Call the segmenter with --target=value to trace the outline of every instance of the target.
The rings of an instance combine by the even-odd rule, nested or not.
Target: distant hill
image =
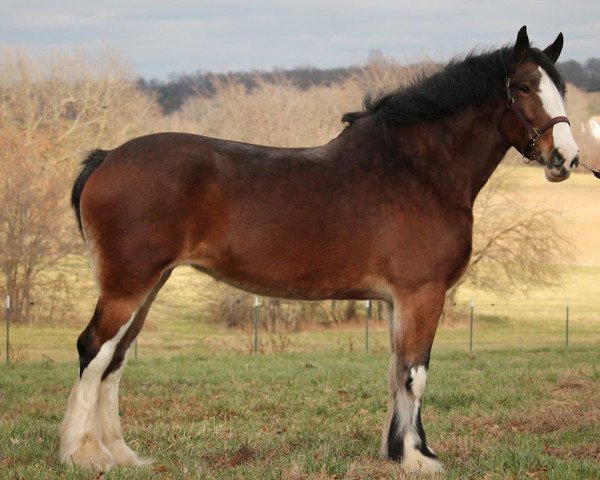
[[[140,79],[137,84],[144,90],[154,92],[165,114],[171,113],[179,109],[188,97],[198,95],[211,96],[214,92],[214,84],[234,79],[245,84],[250,91],[256,84],[257,78],[267,82],[282,81],[289,81],[304,90],[316,85],[329,85],[342,83],[352,75],[360,71],[361,67],[354,66],[345,68],[320,69],[309,67],[300,67],[288,70],[276,69],[268,71],[260,70],[233,72],[217,74],[209,72],[203,72],[174,74],[166,81]]]
[[[574,60],[571,60],[557,63],[557,67],[565,79],[569,82],[584,90],[591,91],[600,91],[600,58],[590,58],[584,63],[580,63]]]
[[[243,83],[251,90],[256,84],[257,77],[266,82],[281,81],[289,81],[303,89],[307,89],[315,85],[323,85],[340,84],[364,68],[359,66],[352,66],[344,68],[321,69],[310,67],[302,67],[286,70],[281,69],[244,71],[215,74],[210,72],[203,72],[172,74],[167,81],[139,79],[138,84],[143,90],[155,93],[157,99],[165,114],[169,114],[179,109],[188,97],[198,95],[211,96],[214,92],[215,83],[234,79]],[[592,91],[600,91],[600,58],[591,58],[582,63],[572,60],[557,63],[558,68],[567,82],[572,83],[583,90]]]

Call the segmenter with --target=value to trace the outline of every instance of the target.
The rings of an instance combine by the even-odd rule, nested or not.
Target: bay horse
[[[532,48],[524,26],[513,45],[475,53],[451,62],[442,70],[383,97],[366,99],[363,111],[344,114],[345,129],[326,145],[310,148],[273,148],[180,133],[161,133],[136,138],[111,151],[96,150],[87,157],[72,190],[72,201],[100,292],[93,318],[78,338],[79,378],[71,392],[60,434],[61,462],[102,469],[143,463],[124,441],[118,410],[118,390],[129,347],[142,327],[154,299],[176,265],[186,264],[232,285],[256,294],[293,299],[381,299],[389,309],[391,349],[388,409],[382,436],[381,454],[400,463],[406,471],[438,472],[443,466],[427,443],[420,415],[432,344],[447,292],[467,268],[472,248],[473,205],[476,197],[511,146],[543,165],[548,181],[563,181],[578,164],[578,149],[566,117],[564,105],[565,84],[554,65],[563,47],[562,33],[544,50]]]

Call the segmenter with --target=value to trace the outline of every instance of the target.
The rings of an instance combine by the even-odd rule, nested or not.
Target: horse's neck
[[[471,207],[477,195],[497,167],[509,148],[498,127],[498,120],[501,113],[501,107],[491,105],[487,107],[469,108],[448,118],[426,124],[408,127],[399,132],[399,138],[403,138],[402,143],[403,153],[408,153],[415,169],[445,198],[462,206]],[[407,135],[413,135],[414,141],[406,139]]]

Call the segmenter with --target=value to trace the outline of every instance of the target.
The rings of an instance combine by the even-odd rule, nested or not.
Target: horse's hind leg
[[[124,442],[119,413],[118,397],[120,380],[127,361],[129,347],[140,331],[151,306],[159,291],[170,276],[171,271],[167,271],[162,277],[159,283],[153,290],[137,313],[133,322],[117,346],[111,362],[103,374],[99,389],[98,404],[98,415],[103,442],[111,454],[115,465],[122,466],[143,464],[147,462],[140,459]]]
[[[427,285],[417,291],[395,298],[391,333],[392,353],[389,370],[389,392],[388,413],[383,429],[382,454],[393,460],[400,462],[404,470],[431,473],[439,472],[444,468],[427,444],[421,420],[421,403],[425,387],[431,348],[439,319],[443,309],[445,290],[441,286]]]
[[[111,412],[110,418],[114,417],[113,412],[119,408],[113,400],[118,393],[118,380],[115,386],[115,376],[101,388],[102,381],[107,379],[113,367],[115,372],[122,366],[126,351],[125,344],[130,345],[132,332],[128,334],[130,328],[137,328],[136,335],[145,316],[146,303],[152,296],[158,280],[154,280],[145,288],[137,288],[135,293],[113,293],[103,292],[98,301],[92,320],[79,337],[77,344],[80,358],[80,376],[69,397],[67,409],[60,431],[60,457],[62,462],[100,469],[108,469],[116,462],[114,457],[103,441],[103,428],[120,436],[120,426],[116,427],[118,419],[107,424],[105,416],[101,412]]]

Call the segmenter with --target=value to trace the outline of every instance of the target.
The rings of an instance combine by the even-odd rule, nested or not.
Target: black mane
[[[440,71],[430,76],[417,76],[409,85],[394,92],[377,97],[365,96],[363,111],[346,113],[342,118],[342,122],[349,124],[362,117],[376,115],[383,120],[400,125],[406,125],[443,118],[469,105],[483,104],[496,96],[504,95],[504,80],[508,76],[514,47],[504,47],[496,50],[479,53],[473,52],[463,59],[453,59]],[[564,93],[564,83],[554,65],[541,50],[531,48],[528,53],[549,75],[560,91]]]

